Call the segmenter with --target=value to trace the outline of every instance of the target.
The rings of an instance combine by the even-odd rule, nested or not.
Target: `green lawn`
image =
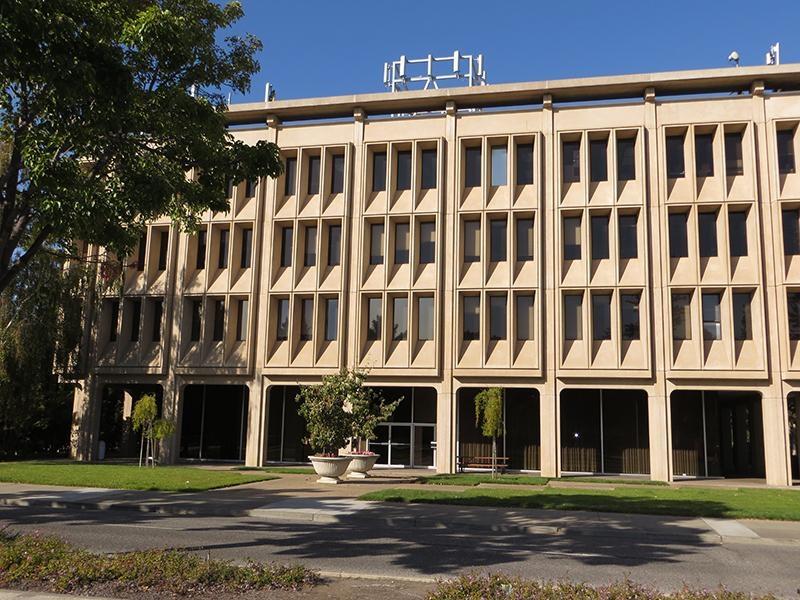
[[[386,489],[362,495],[361,500],[529,508],[567,510],[575,510],[727,518],[750,518],[800,521],[800,492],[791,490],[766,489],[638,487],[629,486],[607,491],[562,488],[520,489],[510,485],[508,489],[490,488],[474,488],[459,492],[430,489]]]
[[[277,478],[264,473],[254,472],[242,473],[226,470],[214,470],[181,466],[159,466],[155,468],[139,467],[135,465],[97,464],[66,462],[44,462],[32,461],[30,462],[12,462],[0,463],[0,481],[4,482],[83,487],[92,487],[143,490],[176,491],[184,492],[208,490]]]
[[[476,473],[458,473],[456,474],[439,474],[431,476],[422,476],[419,481],[423,484],[446,485],[476,486],[482,483],[506,484],[511,485],[544,485],[548,483],[548,478],[525,475],[499,474],[494,480],[490,474]]]

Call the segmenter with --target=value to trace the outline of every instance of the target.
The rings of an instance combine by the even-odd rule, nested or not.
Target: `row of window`
[[[245,269],[250,268],[252,264],[252,255],[253,233],[252,228],[243,228],[239,239],[240,247],[239,259],[240,261],[240,268]],[[230,229],[226,227],[218,228],[217,267],[220,269],[225,269],[229,267]],[[206,229],[202,229],[197,233],[196,242],[196,250],[195,269],[201,270],[206,268],[207,240],[207,233]]]
[[[723,294],[717,291],[701,293],[702,335],[704,341],[714,341],[722,339],[722,302]],[[672,329],[672,336],[675,341],[692,340],[691,313],[692,292],[682,291],[673,291],[671,297]],[[753,340],[751,313],[752,291],[734,291],[732,295],[733,331],[735,341]]]
[[[330,223],[325,225],[327,229],[327,243],[325,251],[325,260],[328,267],[341,265],[341,225],[337,223]],[[302,226],[303,246],[303,266],[312,267],[317,265],[317,242],[318,226],[314,224]],[[294,226],[280,226],[280,267],[284,268],[291,267],[293,263]]]
[[[620,292],[619,301],[620,331],[622,340],[631,341],[640,339],[640,310],[641,292]],[[591,293],[592,327],[592,340],[597,341],[611,340],[612,331],[611,313],[612,301],[612,293],[608,292]],[[565,293],[563,299],[564,321],[564,339],[570,341],[581,340],[583,336],[583,310],[584,292]]]
[[[140,341],[143,303],[141,298],[132,298],[127,300],[126,306],[130,319],[129,341],[136,342]],[[149,304],[152,317],[149,341],[160,344],[163,316],[163,298],[151,298],[146,300]],[[119,336],[120,316],[120,300],[111,298],[108,305],[109,315],[109,341],[117,341]]]
[[[704,258],[717,257],[719,252],[717,230],[718,210],[698,213],[697,225],[700,257]],[[685,212],[673,212],[668,215],[669,241],[669,252],[671,258],[679,258],[688,257],[689,253],[688,238],[688,220],[689,214]],[[747,219],[747,212],[743,210],[728,212],[729,252],[731,257],[747,256],[748,252]]]
[[[330,159],[331,175],[329,183],[329,194],[335,194],[343,193],[345,178],[345,154],[333,154]],[[315,195],[320,193],[321,181],[321,155],[309,155],[306,161],[306,191],[308,195]],[[292,196],[296,194],[298,181],[297,172],[297,157],[289,157],[285,160],[284,183],[284,196]]]
[[[619,254],[620,259],[634,259],[638,257],[638,212],[618,214],[617,219]],[[611,216],[607,214],[592,214],[590,218],[590,226],[591,260],[603,260],[610,258],[609,229]],[[563,260],[580,260],[582,256],[582,215],[563,216],[562,224],[563,230]]]
[[[507,293],[491,293],[486,296],[486,305],[488,305],[488,329],[489,339],[493,341],[503,341],[508,339],[508,319],[509,311]],[[513,295],[515,322],[515,340],[520,341],[534,340],[535,321],[534,310],[534,300],[535,296],[533,292],[519,292]],[[463,295],[462,300],[462,329],[464,341],[481,340],[480,322],[481,300],[480,295]]]
[[[629,137],[616,138],[617,174],[617,180],[621,182],[636,179],[636,135]],[[589,176],[591,182],[604,182],[608,180],[608,137],[589,139]],[[581,140],[563,140],[562,145],[562,179],[564,183],[580,182],[580,160]]]
[[[207,299],[205,303],[206,310],[210,312],[211,322],[210,332],[211,340],[215,342],[223,342],[225,331],[226,303],[224,298],[212,298]],[[189,312],[189,342],[200,342],[204,316],[204,304],[202,298],[189,298],[185,306]],[[245,341],[247,336],[247,325],[249,309],[249,300],[245,298],[231,300],[235,307],[235,341]]]

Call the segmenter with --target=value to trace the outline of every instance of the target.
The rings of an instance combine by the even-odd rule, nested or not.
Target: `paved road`
[[[225,558],[301,562],[324,572],[432,579],[474,570],[500,571],[525,577],[562,578],[599,585],[624,577],[670,590],[684,585],[710,587],[724,584],[726,588],[796,598],[800,582],[800,545],[793,543],[773,543],[761,539],[715,542],[688,529],[679,536],[616,535],[614,521],[606,521],[607,536],[596,530],[587,536],[575,528],[560,533],[492,532],[466,529],[393,527],[342,516],[338,522],[324,524],[249,517],[191,516],[165,516],[126,510],[84,510],[1,506],[0,525],[23,531],[38,531],[56,534],[91,550],[108,552],[157,547],[182,547]]]

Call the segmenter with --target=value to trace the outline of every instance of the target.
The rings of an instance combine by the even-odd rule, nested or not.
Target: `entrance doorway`
[[[114,384],[103,386],[102,394],[99,434],[98,439],[105,444],[105,457],[112,459],[138,458],[140,450],[140,434],[133,431],[132,420],[133,407],[143,395],[150,394],[155,395],[159,418],[162,414],[163,392],[161,385],[139,384],[121,385]]]
[[[272,386],[269,391],[267,446],[267,454],[266,458],[267,462],[307,463],[312,450],[302,441],[308,436],[305,421],[298,413],[299,405],[296,398],[300,391],[300,386]]]
[[[249,389],[243,385],[189,385],[184,388],[180,451],[180,458],[185,459],[231,461],[245,461],[248,402]]]
[[[376,464],[394,467],[435,467],[436,429],[436,408],[437,394],[434,388],[383,387],[379,390],[388,402],[403,398],[389,421],[381,424],[376,429],[376,439],[369,442],[368,449],[380,455]]]
[[[695,390],[680,390],[672,393],[671,399],[673,472],[675,477],[752,477],[763,478],[765,474],[763,431],[760,394],[752,392],[726,392]]]
[[[788,420],[790,444],[790,455],[792,479],[796,481],[800,480],[800,393],[794,392],[788,395]]]

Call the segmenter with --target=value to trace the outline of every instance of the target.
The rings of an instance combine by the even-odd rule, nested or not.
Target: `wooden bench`
[[[478,469],[491,469],[493,460],[491,456],[482,456],[478,457],[457,457],[457,468],[459,472],[463,472],[465,468]],[[495,458],[498,472],[504,472],[508,467],[509,457],[499,456]]]

